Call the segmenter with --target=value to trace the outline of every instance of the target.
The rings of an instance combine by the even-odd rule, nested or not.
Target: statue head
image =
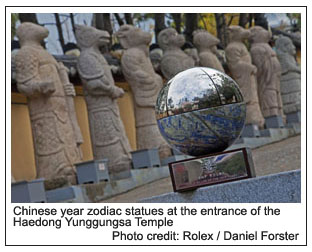
[[[126,24],[121,26],[118,32],[115,33],[122,47],[126,49],[142,45],[144,45],[148,46],[150,43],[152,38],[150,33],[144,31],[139,28],[132,25],[130,25]]]
[[[199,51],[207,49],[209,49],[214,52],[216,52],[216,46],[219,44],[220,40],[205,30],[197,30],[193,32],[193,42],[195,46],[199,49]]]
[[[97,47],[103,46],[109,43],[110,41],[110,35],[107,31],[101,30],[99,30],[93,27],[84,25],[75,25],[75,34],[77,42],[78,47],[82,49],[83,48],[89,48],[94,46]]]
[[[254,26],[249,29],[251,33],[249,39],[250,42],[253,43],[268,43],[270,40],[272,35],[271,31],[269,31],[260,26]]]
[[[240,26],[234,26],[234,25],[227,28],[227,32],[229,40],[229,42],[235,42],[233,41],[241,42],[249,38],[250,34],[250,31]]]
[[[35,24],[30,22],[23,22],[17,29],[16,34],[19,40],[20,45],[22,46],[26,43],[33,42],[37,44],[39,43],[40,44],[49,34],[49,33],[48,29],[40,25]]]
[[[278,54],[280,54],[284,53],[289,54],[293,56],[296,55],[296,48],[293,44],[291,39],[288,37],[282,35],[281,34],[275,42],[276,50]]]
[[[160,47],[164,50],[171,48],[180,48],[184,45],[185,41],[185,39],[183,35],[182,34],[178,34],[176,30],[173,28],[166,28],[159,33],[157,38],[159,43]]]

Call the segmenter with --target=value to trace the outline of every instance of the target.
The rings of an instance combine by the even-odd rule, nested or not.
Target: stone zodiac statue
[[[185,52],[182,51],[181,47],[185,42],[183,35],[177,33],[175,29],[171,28],[167,28],[163,30],[158,34],[158,40],[159,46],[163,49],[164,53],[161,62],[161,70],[165,78],[168,80],[175,76],[178,73],[184,70],[194,67],[195,63],[192,57],[188,56]]]
[[[230,26],[228,29],[229,43],[225,50],[226,57],[228,66],[233,77],[238,84],[243,95],[247,110],[246,113],[246,124],[256,125],[260,128],[263,128],[264,124],[264,119],[260,109],[257,91],[257,84],[256,77],[257,69],[251,62],[251,58],[249,53],[243,41],[249,38],[250,32],[247,30],[239,26]]]
[[[301,100],[301,70],[298,64],[295,59],[296,49],[292,42],[290,38],[281,35],[275,42],[277,56],[281,65],[282,72],[281,79],[281,93],[283,105],[283,110],[287,118],[287,122],[300,122],[300,117],[298,112],[300,112]]]
[[[75,168],[74,164],[82,161],[81,152],[79,146],[82,142],[81,133],[75,115],[71,114],[76,112],[72,106],[71,98],[75,95],[73,86],[64,75],[64,66],[60,64],[41,46],[41,42],[48,36],[48,30],[42,26],[31,23],[25,22],[18,27],[17,32],[21,48],[15,58],[17,79],[17,87],[19,91],[27,96],[31,123],[34,142],[37,177],[42,177],[48,180],[63,177],[73,177],[75,174]]]
[[[193,33],[193,42],[199,52],[200,66],[213,68],[222,72],[224,72],[223,66],[222,65],[217,57],[217,44],[219,44],[220,40],[209,33],[208,31],[204,30],[198,30]]]
[[[251,36],[250,34],[249,40],[251,43],[251,47],[250,51],[252,59],[253,64],[257,67],[257,73],[258,93],[260,106],[264,117],[266,118],[274,116],[283,116],[281,95],[280,92],[280,85],[281,67],[275,52],[273,50],[268,43],[271,37],[271,33],[263,28],[259,26],[254,27],[250,28]]]
[[[157,96],[163,85],[161,77],[155,73],[150,59],[148,54],[149,50],[149,44],[151,40],[151,35],[147,32],[142,31],[142,30],[131,25],[123,25],[116,34],[122,46],[125,50],[121,59],[122,71],[134,94],[135,108],[136,131],[137,147],[139,149],[143,149],[158,148],[160,157],[163,158],[171,155],[171,150],[159,132],[155,116],[155,108]]]
[[[130,170],[131,164],[130,146],[126,136],[123,124],[120,118],[119,110],[116,99],[124,95],[124,91],[120,88],[115,86],[110,67],[100,51],[98,47],[108,44],[110,36],[108,32],[100,30],[88,26],[76,25],[76,37],[78,46],[81,50],[77,66],[79,74],[83,84],[83,90],[88,110],[89,121],[92,144],[93,154],[95,160],[106,158],[108,159],[108,167],[111,179],[121,179],[131,176]]]

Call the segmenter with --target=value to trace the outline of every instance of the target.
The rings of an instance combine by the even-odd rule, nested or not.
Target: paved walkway
[[[252,154],[255,166],[257,176],[261,176],[269,174],[292,170],[301,169],[301,139],[300,135],[275,143],[271,144],[252,150]],[[170,177],[169,177],[151,183],[132,190],[128,192],[103,201],[104,202],[118,203],[125,202],[137,202],[139,199],[149,197],[166,193],[172,192],[172,186]]]

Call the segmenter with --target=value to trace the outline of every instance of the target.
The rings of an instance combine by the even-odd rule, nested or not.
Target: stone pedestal
[[[301,123],[301,111],[296,111],[298,112],[294,112],[292,113],[286,114],[286,118],[287,124],[297,123]]]
[[[107,163],[107,159],[102,159],[100,160],[94,160],[80,163],[76,164],[77,176],[78,184],[94,183],[98,183],[101,181],[109,181],[109,176]]]
[[[43,203],[47,202],[45,192],[44,183],[44,179],[35,179],[37,180],[28,181],[24,181],[16,182],[11,184],[11,202],[14,203]]]
[[[252,124],[248,124],[246,125],[245,125],[244,129],[243,129],[241,137],[260,137],[260,133],[258,125]]]
[[[265,125],[267,129],[272,128],[284,128],[284,124],[283,121],[282,116],[278,115],[275,116],[265,117]]]
[[[159,167],[161,166],[159,156],[158,150],[157,148],[153,148],[151,149],[145,149],[131,152],[132,156],[133,166],[134,169],[144,168],[155,167]]]

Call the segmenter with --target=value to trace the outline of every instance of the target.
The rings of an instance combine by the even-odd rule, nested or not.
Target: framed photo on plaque
[[[199,187],[207,186],[239,180],[250,178],[255,176],[253,164],[249,154],[249,150],[245,148],[237,149],[203,156],[170,163],[169,166],[174,192],[179,192],[189,190],[193,190]]]

